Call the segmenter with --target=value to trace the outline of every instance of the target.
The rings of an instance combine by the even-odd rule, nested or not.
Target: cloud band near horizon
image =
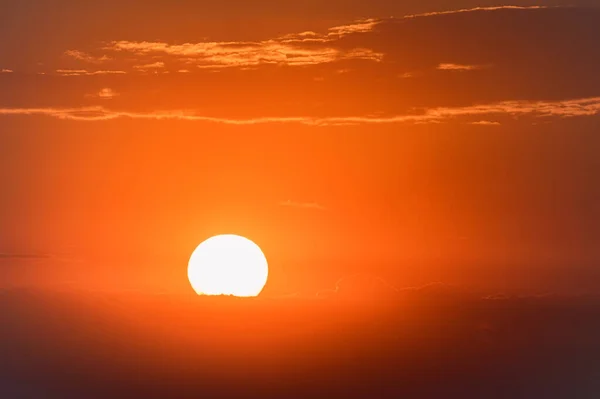
[[[121,110],[111,110],[101,106],[62,108],[47,107],[39,108],[0,108],[0,115],[5,116],[23,115],[28,116],[47,116],[63,120],[84,121],[103,121],[123,118],[159,120],[178,120],[204,122],[234,125],[250,125],[274,123],[292,123],[316,126],[333,126],[367,124],[414,123],[437,123],[459,117],[477,117],[480,125],[481,116],[530,116],[540,118],[594,116],[600,114],[600,97],[593,97],[558,101],[505,101],[494,103],[473,105],[462,107],[438,107],[425,109],[415,113],[386,116],[335,116],[325,117],[303,116],[259,116],[251,118],[229,118],[204,115],[192,110],[172,110],[141,112]]]

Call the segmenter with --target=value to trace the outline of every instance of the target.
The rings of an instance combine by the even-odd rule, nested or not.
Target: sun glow
[[[192,254],[188,266],[188,278],[193,288],[198,295],[228,295],[240,297],[253,297],[259,295],[267,281],[268,273],[268,266],[267,261],[262,251],[255,243],[248,239],[237,235],[218,235],[210,238],[199,245]]]

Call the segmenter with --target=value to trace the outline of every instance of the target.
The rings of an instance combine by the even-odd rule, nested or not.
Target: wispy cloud
[[[376,29],[376,27],[386,21],[400,21],[404,19],[410,19],[433,16],[484,11],[513,10],[535,10],[549,8],[549,6],[515,6],[507,5],[505,6],[480,7],[425,13],[405,15],[401,17],[379,18],[371,18],[358,20],[348,24],[329,28],[326,34],[321,34],[311,31],[285,35],[279,38],[282,42],[327,42],[336,40],[344,36],[357,33],[367,33]]]
[[[0,115],[43,115],[65,120],[92,121],[111,120],[121,118],[165,120],[181,120],[207,122],[234,125],[252,125],[274,123],[292,123],[316,126],[336,126],[366,124],[419,123],[437,123],[457,117],[479,117],[486,115],[528,116],[541,118],[548,117],[573,117],[598,115],[600,111],[600,97],[587,98],[552,102],[548,101],[510,101],[461,107],[442,107],[430,108],[408,114],[385,116],[341,116],[323,117],[301,116],[277,117],[261,117],[242,119],[214,117],[199,114],[195,111],[175,110],[144,112],[138,112],[110,110],[100,106],[72,108],[0,108]]]
[[[363,19],[350,24],[333,27],[329,29],[328,36],[336,36],[340,37],[355,33],[363,33],[371,31],[381,22],[377,19]]]
[[[482,120],[480,121],[469,122],[473,125],[494,126],[498,126],[502,124],[501,123],[496,121],[492,121]]]
[[[84,76],[103,75],[126,74],[126,71],[116,70],[106,70],[90,71],[82,69],[75,70],[71,69],[59,69],[55,72],[62,76]]]
[[[13,73],[14,71],[10,69],[0,69],[0,73]]]
[[[507,5],[503,6],[479,7],[461,9],[444,11],[424,13],[408,15],[402,17],[408,19],[413,18],[434,16],[443,15],[472,12],[483,11],[511,10],[533,10],[551,8],[547,6],[520,6]]]
[[[311,31],[306,31],[299,33],[292,33],[281,36],[276,40],[282,43],[324,43],[333,40],[329,35],[325,35],[321,34]]]
[[[306,209],[322,210],[326,210],[327,209],[323,206],[317,203],[313,202],[297,202],[289,200],[280,203],[279,205],[285,207],[301,208]]]
[[[372,31],[384,20],[371,18],[367,19],[358,20],[348,24],[329,28],[325,34],[322,34],[311,31],[307,31],[299,33],[295,33],[287,34],[276,39],[278,41],[284,43],[305,43],[322,43],[333,42],[347,35],[359,33],[367,33]]]
[[[153,70],[161,69],[165,68],[165,63],[163,62],[157,61],[157,62],[141,65],[137,65],[132,68],[142,71]]]
[[[91,62],[101,62],[112,59],[118,59],[121,54],[126,53],[128,57],[137,56],[143,60],[148,56],[167,57],[205,69],[244,68],[268,64],[295,66],[315,65],[351,59],[368,60],[378,62],[383,60],[384,54],[365,46],[358,45],[354,48],[347,48],[347,42],[343,46],[341,39],[351,35],[375,33],[381,24],[400,22],[413,18],[481,11],[516,10],[534,10],[548,8],[544,6],[498,6],[496,7],[482,7],[409,15],[397,18],[386,18],[382,19],[372,18],[359,20],[346,24],[331,27],[324,32],[305,31],[287,34],[261,41],[206,41],[183,43],[171,43],[163,41],[138,41],[118,40],[107,43],[97,51],[106,52],[110,55],[95,56],[79,50],[68,50],[65,54],[82,61]],[[453,70],[465,70],[478,69],[482,66],[451,64],[442,64],[440,69]],[[139,65],[136,69],[151,69]]]
[[[112,60],[112,58],[106,55],[98,56],[94,56],[85,52],[77,50],[67,50],[64,54],[75,59],[85,62],[90,63],[97,64]]]
[[[184,58],[186,62],[195,64],[201,68],[250,67],[265,64],[276,64],[294,66],[300,66],[322,64],[347,59],[359,59],[375,61],[381,61],[383,55],[367,48],[356,48],[343,50],[332,44],[337,40],[352,33],[363,33],[372,30],[379,22],[373,19],[369,19],[330,28],[326,34],[320,34],[308,31],[296,34],[289,34],[274,39],[252,42],[206,42],[175,44],[171,44],[164,42],[153,42],[115,41],[106,46],[105,50],[117,52],[127,52],[142,56],[150,54],[159,54]],[[141,66],[137,69],[149,69]],[[314,46],[315,42],[320,45]]]
[[[113,98],[118,96],[119,94],[110,88],[104,88],[99,91],[99,92],[92,94],[88,95],[88,97],[98,98],[106,100],[114,99]]]
[[[485,65],[466,65],[462,64],[446,63],[440,63],[437,67],[438,70],[457,71],[467,71],[483,69],[489,66]]]
[[[114,51],[129,52],[137,55],[160,54],[179,57],[185,57],[188,62],[195,63],[198,67],[205,68],[243,67],[265,64],[279,64],[293,66],[313,65],[332,62],[345,59],[362,59],[376,61],[380,61],[384,56],[369,49],[359,48],[348,50],[342,50],[333,46],[314,48],[288,43],[281,40],[270,40],[261,42],[212,42],[190,43],[176,45],[163,42],[141,42],[121,41],[113,42],[108,48]]]

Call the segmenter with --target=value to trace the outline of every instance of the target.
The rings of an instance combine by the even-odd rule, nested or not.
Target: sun
[[[188,266],[188,278],[193,288],[198,295],[227,295],[239,297],[255,297],[261,292],[267,281],[268,275],[268,264],[265,256],[259,246],[247,238],[236,235],[219,235],[210,238],[200,244],[191,255]]]

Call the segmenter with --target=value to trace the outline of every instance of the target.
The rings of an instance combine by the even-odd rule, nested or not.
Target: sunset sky
[[[196,245],[215,234],[234,233],[250,238],[262,248],[269,262],[269,280],[263,294],[315,293],[335,287],[337,280],[358,273],[371,273],[400,288],[440,281],[496,292],[600,291],[600,7],[598,0],[550,1],[513,1],[510,6],[494,1],[338,1],[166,1],[2,0],[0,8],[0,282],[4,286],[75,284],[92,289],[192,292],[186,277],[187,262]]]

